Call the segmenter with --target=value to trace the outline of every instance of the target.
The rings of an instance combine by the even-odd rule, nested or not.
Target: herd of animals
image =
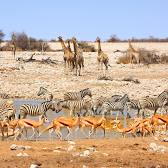
[[[59,138],[63,139],[61,128],[67,128],[68,132],[66,138],[67,140],[72,133],[72,128],[76,127],[80,129],[85,136],[90,137],[96,133],[97,128],[102,128],[105,134],[107,119],[110,119],[110,124],[124,135],[128,133],[135,135],[139,133],[143,136],[154,133],[159,125],[165,125],[167,131],[168,116],[166,116],[168,107],[168,90],[165,90],[156,97],[151,97],[147,96],[136,100],[130,99],[128,95],[113,95],[110,97],[101,96],[94,99],[91,90],[88,88],[81,90],[78,92],[68,92],[64,94],[64,98],[61,100],[53,98],[53,94],[45,88],[41,87],[36,95],[45,97],[45,101],[38,105],[24,104],[20,106],[19,113],[16,118],[16,110],[13,104],[13,100],[10,100],[8,96],[5,96],[3,100],[0,101],[0,127],[2,138],[9,136],[9,130],[11,130],[15,140],[20,138],[25,135],[28,139],[27,129],[31,128],[33,132],[32,137],[38,138],[44,132],[49,131],[49,136],[54,131]],[[65,68],[76,71],[76,75],[81,75],[81,68],[84,67],[84,61],[83,52],[80,48],[75,37],[67,41],[69,46],[66,46],[62,37],[58,37],[60,43],[61,43],[64,55]],[[110,67],[108,55],[102,51],[99,37],[95,40],[98,44],[98,57],[97,55],[98,68],[103,69],[103,64],[106,70]],[[69,117],[63,116],[53,119],[47,128],[39,132],[39,127],[43,125],[45,122],[49,122],[48,119],[47,114],[49,110],[54,111],[57,113],[65,109],[69,110]],[[127,128],[122,128],[120,120],[118,118],[120,112],[125,117],[130,117],[130,109],[137,110],[137,115],[133,122]],[[126,54],[130,57],[130,62],[132,63],[134,57],[137,63],[140,63],[138,50],[134,49],[129,40],[129,47]],[[25,118],[28,116],[39,116],[39,121]],[[146,110],[154,110],[153,115],[147,117],[148,111]],[[83,130],[85,127],[89,128],[89,133],[87,136]],[[113,112],[116,112],[116,118],[112,119]],[[71,43],[73,44],[74,48],[72,52]],[[161,114],[157,114],[159,110]]]
[[[165,90],[156,97],[151,97],[147,96],[137,100],[130,99],[127,94],[123,95],[113,95],[110,97],[105,97],[101,96],[93,100],[93,94],[89,88],[84,89],[78,92],[68,92],[64,94],[63,100],[53,99],[53,95],[45,88],[41,87],[36,95],[45,97],[45,101],[37,105],[25,104],[21,105],[18,116],[16,118],[16,111],[12,102],[10,99],[2,100],[0,106],[0,127],[2,135],[2,138],[9,136],[7,131],[11,130],[15,140],[21,138],[22,136],[28,138],[27,131],[30,127],[33,131],[33,135],[29,138],[35,137],[36,139],[43,134],[43,132],[49,131],[49,136],[54,131],[59,138],[63,139],[61,128],[67,128],[68,133],[65,139],[69,139],[69,137],[72,133],[72,128],[76,127],[87,137],[93,136],[96,132],[97,128],[102,128],[105,136],[106,125],[106,121],[110,119],[110,124],[125,136],[126,133],[130,133],[135,136],[139,133],[143,136],[150,134],[154,134],[160,125],[164,125],[167,131],[168,125],[168,117],[167,113],[168,99],[168,90]],[[44,123],[49,122],[47,116],[49,112],[48,110],[51,110],[57,113],[65,109],[69,110],[69,116],[59,116],[52,120],[48,127],[43,130],[39,133],[39,127],[43,125]],[[117,119],[120,112],[123,116],[125,110],[126,112],[125,117],[130,117],[131,109],[137,110],[137,115],[129,126],[125,128],[121,127],[121,121]],[[39,121],[31,119],[25,118],[28,116],[39,116]],[[89,128],[89,133],[87,136],[83,130],[85,127]],[[147,117],[148,111],[146,110],[153,110],[153,114]],[[115,120],[112,116],[112,112],[116,111],[116,116]]]

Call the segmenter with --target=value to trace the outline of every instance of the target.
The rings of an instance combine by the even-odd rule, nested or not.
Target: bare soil
[[[35,141],[1,142],[0,150],[1,152],[0,158],[1,168],[12,168],[16,167],[21,168],[28,168],[31,164],[36,163],[42,163],[41,167],[46,168],[53,168],[57,167],[68,168],[81,168],[87,166],[90,168],[95,168],[108,167],[115,168],[122,167],[129,168],[127,167],[139,168],[143,167],[147,168],[159,167],[164,168],[168,166],[168,151],[164,153],[150,152],[148,149],[150,143],[154,142],[159,145],[161,144],[168,147],[168,143],[164,142],[156,141],[152,138],[119,138],[117,139],[93,139],[79,140],[75,140],[75,144],[73,149],[69,151],[66,150],[71,145],[66,141],[57,141],[59,140],[51,141],[41,141],[35,142]],[[24,151],[16,150],[10,150],[10,145],[14,143],[20,145],[28,145],[33,147]],[[79,155],[88,149],[93,149],[96,151],[90,151],[89,155],[85,157]],[[16,156],[19,152],[24,152],[28,154],[28,157],[20,157]]]

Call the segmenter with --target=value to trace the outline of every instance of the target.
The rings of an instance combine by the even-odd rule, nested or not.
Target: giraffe
[[[60,43],[61,43],[64,54],[64,59],[65,67],[66,69],[66,65],[67,63],[69,68],[72,67],[73,69],[73,63],[74,55],[71,50],[70,47],[66,47],[66,46],[61,36],[58,37]]]
[[[139,50],[136,50],[132,45],[130,41],[131,40],[128,40],[129,46],[129,48],[128,48],[126,53],[127,55],[130,59],[130,62],[133,66],[133,59],[135,58],[137,64],[140,64],[140,54]]]
[[[103,69],[103,63],[105,66],[107,71],[108,67],[108,64],[109,60],[108,55],[103,52],[101,48],[100,39],[98,36],[96,39],[96,41],[98,44],[98,54],[97,58],[98,64],[98,69],[99,71],[99,67],[101,63],[101,69]]]
[[[67,47],[70,52],[72,52],[70,45],[70,41],[71,40],[67,39],[67,43],[68,43]]]
[[[74,63],[76,71],[76,77],[79,73],[79,77],[81,75],[80,71],[81,73],[81,67],[85,68],[84,67],[84,60],[83,53],[82,49],[79,48],[77,42],[76,38],[74,36],[71,41],[72,41],[74,48]]]

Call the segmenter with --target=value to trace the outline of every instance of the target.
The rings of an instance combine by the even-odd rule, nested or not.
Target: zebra
[[[4,100],[0,102],[0,120],[4,120],[6,118],[10,119],[8,120],[15,119],[16,110],[15,109],[13,104],[13,100],[9,100],[11,99],[7,100]]]
[[[53,100],[53,94],[43,87],[40,87],[40,88],[37,94],[38,96],[43,95],[45,96],[45,101],[49,101]]]
[[[131,108],[132,109],[137,110],[137,114],[139,118],[140,110],[142,109],[140,103],[140,101],[139,100],[131,99],[130,101],[126,103],[128,110],[129,112]]]
[[[114,111],[121,111],[122,113],[122,115],[126,104],[127,101],[128,103],[129,99],[129,98],[127,94],[125,94],[120,100],[116,102],[114,101],[112,102],[108,101],[104,102],[102,106],[102,110],[101,110],[103,115],[107,114],[108,112],[116,110]],[[117,112],[116,119],[117,121],[118,115],[118,114]]]
[[[156,114],[156,113],[158,109],[158,108],[162,108],[167,104],[168,100],[168,91],[164,90],[166,91],[164,91],[155,98],[147,97],[145,97],[139,100],[140,102],[140,103],[142,110],[142,114],[144,118],[144,113],[146,110],[144,109],[147,109],[154,110],[154,114]]]
[[[78,92],[68,92],[64,94],[64,100],[81,100],[87,95],[91,97],[92,97],[92,94],[90,89],[89,88],[85,88],[87,89],[84,89]]]
[[[101,96],[97,98],[94,102],[92,109],[92,112],[93,110],[94,114],[97,114],[98,108],[101,108],[104,102],[108,101],[111,102],[116,102],[120,100],[122,96],[120,95],[113,95],[109,98]]]
[[[46,116],[46,112],[50,109],[53,111],[56,111],[57,113],[57,110],[53,102],[51,101],[46,101],[38,105],[36,105],[24,104],[20,106],[20,113],[18,117],[20,119],[26,118],[28,116],[26,115],[35,116],[39,116],[45,114]]]
[[[89,109],[90,111],[92,106],[92,101],[91,97],[87,96],[85,97],[81,100],[66,100],[60,101],[60,103],[62,107],[62,108],[69,109],[70,111],[70,116],[76,115],[75,114],[75,112],[79,112],[80,110],[80,114],[82,110],[85,110],[85,113],[83,114],[84,116],[89,113]]]
[[[8,94],[4,93],[0,93],[0,98],[3,99],[9,99],[10,97]]]

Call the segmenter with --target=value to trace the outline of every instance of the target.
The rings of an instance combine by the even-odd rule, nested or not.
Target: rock
[[[68,141],[68,144],[73,145],[77,144],[73,141]]]
[[[73,150],[74,148],[73,144],[72,146],[71,144],[67,149],[68,152]]]
[[[22,157],[27,157],[30,156],[26,153],[19,153],[15,156]]]
[[[10,146],[11,151],[12,150],[22,150],[31,149],[31,146],[25,146],[13,144]]]
[[[31,164],[30,168],[40,168],[41,164],[42,165],[40,162],[34,162],[36,163]]]
[[[90,151],[89,150],[85,150],[84,152],[79,155],[83,157],[88,157],[90,155]]]
[[[110,154],[105,153],[101,153],[105,156],[108,156]]]
[[[53,152],[60,153],[62,151],[57,150],[53,150]]]
[[[82,168],[90,168],[88,166],[84,165],[83,164]]]
[[[89,150],[91,152],[95,152],[96,150],[96,148],[94,147],[88,147],[87,150]]]
[[[160,146],[155,143],[150,143],[148,151],[149,150],[151,152],[159,152],[164,153],[167,149],[168,148],[162,145],[160,145]]]
[[[158,141],[159,140],[158,137],[154,137],[154,140]]]
[[[162,141],[167,142],[168,142],[168,138],[166,137],[165,139],[164,137]]]
[[[30,168],[39,168],[39,166],[34,164],[31,164]]]

